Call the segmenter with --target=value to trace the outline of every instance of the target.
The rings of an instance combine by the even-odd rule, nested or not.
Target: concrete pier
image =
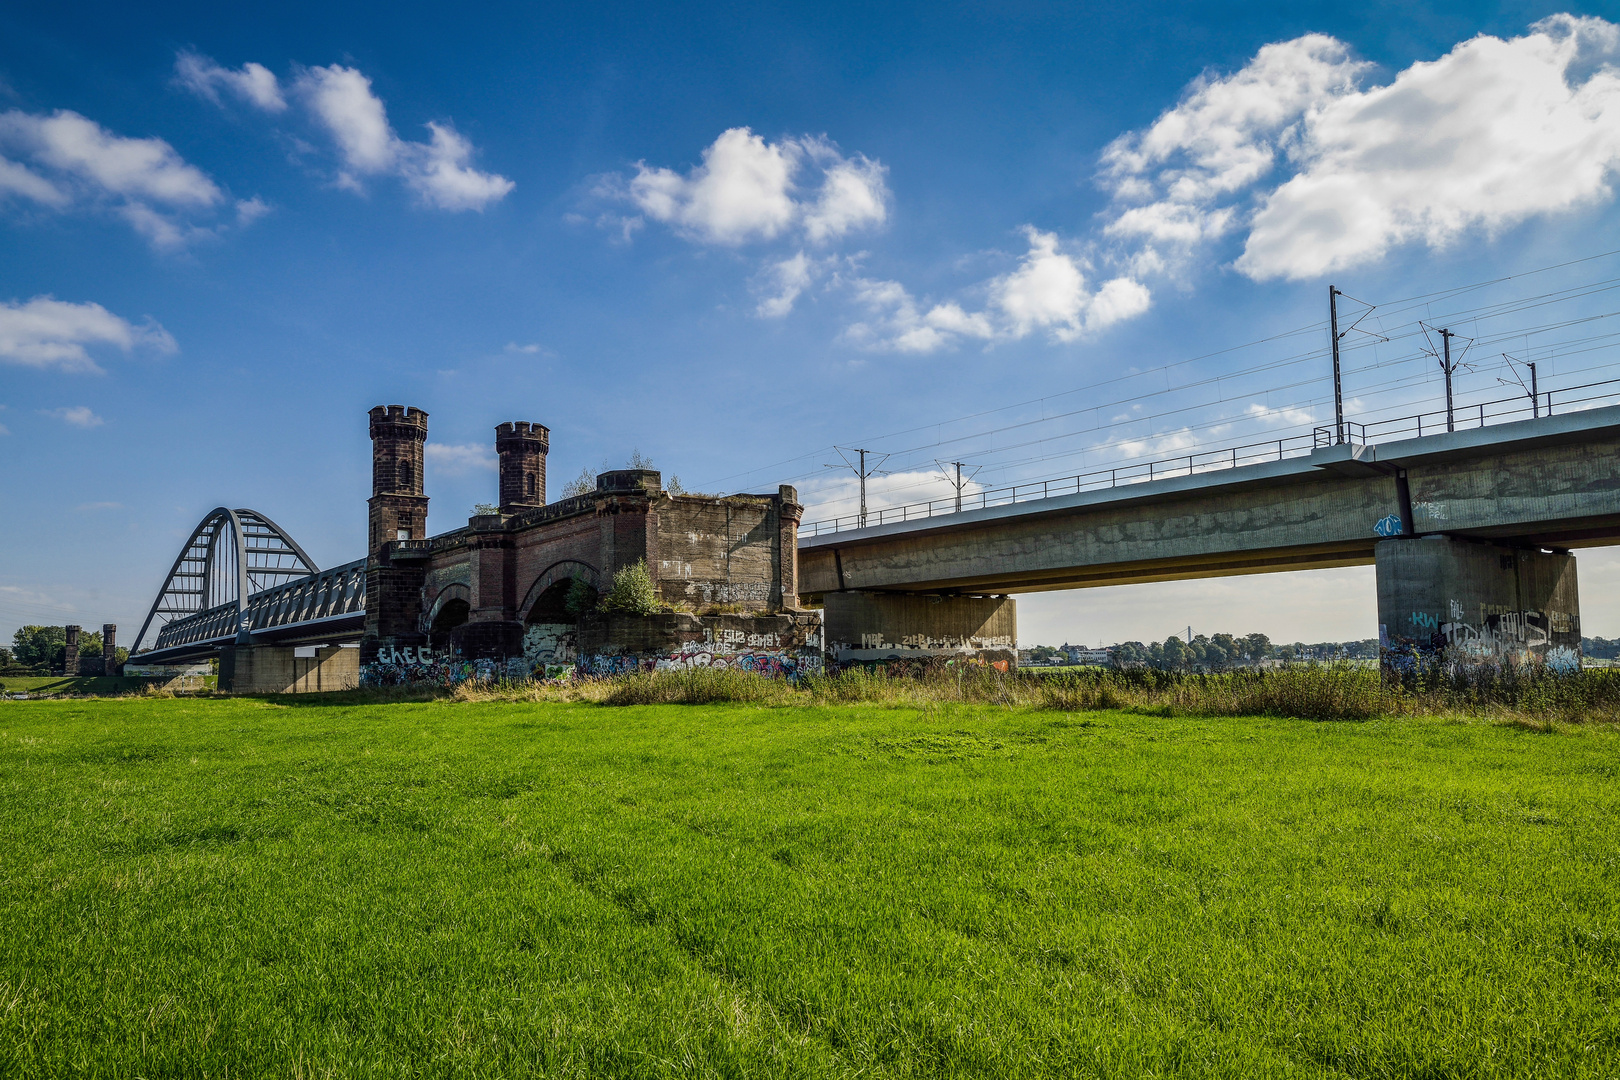
[[[1435,536],[1383,540],[1374,547],[1381,649],[1387,667],[1402,669],[1427,660],[1523,662],[1536,658],[1556,667],[1578,665],[1581,643],[1579,604],[1575,556],[1568,552]]]
[[[966,662],[984,663],[1006,671],[1016,666],[1016,602],[1007,597],[923,596],[850,591],[828,593],[824,599],[823,629],[828,665],[835,668],[874,664],[889,669],[897,665],[906,670]]]
[[[306,646],[249,645],[227,647],[221,653],[218,686],[221,691],[244,694],[308,693],[352,689],[359,685],[359,648],[338,645]]]

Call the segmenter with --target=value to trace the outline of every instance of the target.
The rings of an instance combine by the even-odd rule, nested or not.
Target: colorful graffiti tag
[[[1567,613],[1506,609],[1482,609],[1478,621],[1468,622],[1462,603],[1451,600],[1447,612],[1411,611],[1404,621],[1406,625],[1393,630],[1385,623],[1379,626],[1382,665],[1393,674],[1406,676],[1435,665],[1477,666],[1481,664],[1523,666],[1543,665],[1559,673],[1580,669],[1580,652],[1570,646],[1553,644],[1554,634],[1579,635],[1579,617]]]

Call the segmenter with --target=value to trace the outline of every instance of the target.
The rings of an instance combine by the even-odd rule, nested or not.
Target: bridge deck
[[[1401,512],[1395,473],[1404,470],[1410,487],[1412,523],[1417,534],[1437,533],[1555,547],[1620,543],[1620,406],[1373,445],[1349,444],[1322,449],[1302,458],[1223,469],[800,539],[800,598],[814,603],[827,592],[852,589],[916,592],[1009,593],[1372,563],[1373,547]]]

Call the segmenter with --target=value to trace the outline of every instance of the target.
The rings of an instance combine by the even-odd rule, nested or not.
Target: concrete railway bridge
[[[861,661],[1010,644],[1016,634],[1013,595],[1026,592],[1354,565],[1375,566],[1380,635],[1392,663],[1445,650],[1482,657],[1541,655],[1555,663],[1572,662],[1581,646],[1575,548],[1620,543],[1620,405],[1375,443],[1355,441],[1318,446],[1298,456],[1186,472],[931,516],[830,531],[806,527],[796,535],[797,567],[786,573],[802,606],[823,608],[825,646],[830,661]],[[204,518],[171,569],[135,644],[157,625],[154,647],[132,662],[164,664],[220,655],[223,674],[234,651],[246,645],[273,647],[295,688],[315,689],[322,670],[346,677],[327,662],[358,641],[365,625],[366,558],[321,571],[288,535],[261,513],[221,508]],[[378,557],[407,556],[420,539],[382,544]]]

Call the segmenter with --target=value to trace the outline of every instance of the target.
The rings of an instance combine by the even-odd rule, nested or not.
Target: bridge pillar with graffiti
[[[1543,663],[1556,670],[1579,667],[1581,635],[1575,556],[1568,552],[1433,536],[1383,540],[1375,548],[1381,654],[1386,672],[1399,675],[1414,672],[1426,664]]]
[[[1016,603],[1009,597],[907,595],[846,591],[826,594],[824,602],[824,631],[828,665],[840,669],[863,667],[892,674],[909,674],[964,665],[986,665],[1005,672],[1016,666]]]

